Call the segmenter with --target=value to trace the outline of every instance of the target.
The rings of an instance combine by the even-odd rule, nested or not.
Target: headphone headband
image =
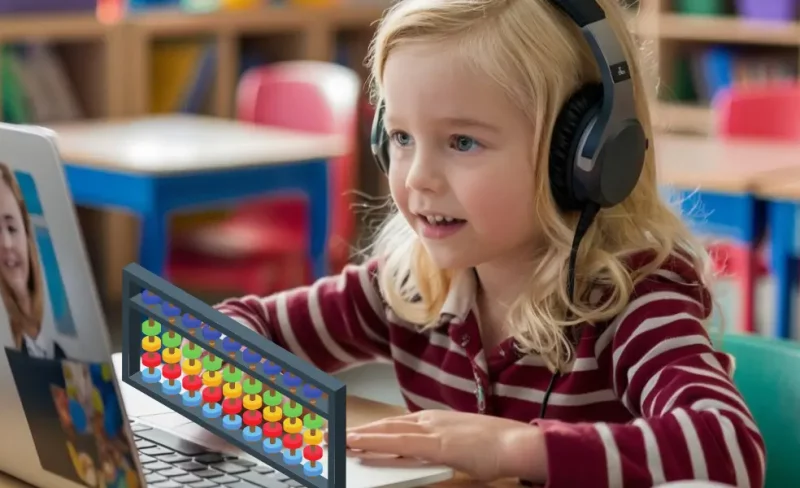
[[[567,210],[576,210],[591,202],[601,207],[613,206],[623,201],[635,187],[642,169],[647,145],[646,135],[637,117],[633,83],[625,52],[603,10],[596,0],[547,0],[580,27],[595,59],[601,75],[601,86],[588,85],[584,87],[569,100],[558,117],[551,144],[550,173],[554,196],[559,206]],[[384,105],[382,99],[376,108],[371,140],[372,151],[381,170],[387,173],[389,166],[389,142],[383,126]]]

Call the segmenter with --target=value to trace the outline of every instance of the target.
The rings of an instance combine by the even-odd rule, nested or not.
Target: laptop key
[[[170,464],[182,463],[190,460],[191,459],[180,454],[174,454],[160,456],[158,458],[159,460]]]
[[[140,439],[135,441],[135,446],[139,449],[147,448],[151,447],[155,445],[153,443],[143,439]]]
[[[168,480],[152,485],[152,488],[184,488],[183,485],[172,480]]]
[[[152,473],[145,476],[145,480],[149,483],[154,483],[167,480],[167,478],[157,473]]]
[[[161,471],[171,469],[174,467],[166,463],[164,463],[160,461],[156,461],[156,462],[148,464],[147,467],[152,471]]]
[[[236,474],[246,472],[248,471],[248,468],[235,464],[231,462],[224,462],[220,463],[216,463],[211,465],[216,469],[224,472],[230,474]]]
[[[143,424],[132,424],[131,427],[132,432],[138,433],[144,431],[151,430],[151,427],[147,426]]]
[[[194,456],[194,461],[204,464],[210,464],[222,462],[224,459],[222,455],[218,453],[207,453],[198,456]]]
[[[177,477],[171,478],[175,481],[179,483],[186,484],[203,481],[202,479],[194,475],[190,474],[187,474],[184,476]]]
[[[251,468],[257,465],[257,463],[244,459],[232,459],[231,462],[238,465],[245,467]]]
[[[201,471],[194,471],[193,474],[202,478],[206,478],[211,479],[222,476],[225,474],[214,469],[209,468]]]
[[[217,484],[207,480],[204,480],[197,483],[191,483],[189,486],[192,488],[214,488],[220,486]]]
[[[152,463],[157,461],[156,459],[150,456],[142,454],[139,455],[140,462],[141,464],[145,464]]]
[[[169,454],[174,454],[171,450],[161,446],[154,446],[149,448],[139,449],[139,452],[151,456],[159,456]]]
[[[152,429],[138,433],[138,435],[143,438],[170,449],[178,453],[191,457],[198,456],[209,452],[207,449],[197,444],[180,438],[173,434],[157,429]]]
[[[266,488],[286,488],[287,486],[285,483],[271,476],[257,473],[251,471],[235,475],[240,478],[259,487]]]
[[[184,462],[176,463],[175,466],[188,472],[199,471],[207,469],[207,466],[193,461],[188,461]]]
[[[258,465],[256,466],[251,469],[257,473],[262,474],[270,473],[274,471],[274,469],[268,466],[264,465]]]
[[[223,475],[219,477],[211,478],[210,480],[218,484],[223,484],[227,485],[234,482],[238,481],[238,479],[226,474],[223,474]]]
[[[187,474],[188,473],[180,469],[173,467],[167,470],[161,471],[160,470],[159,474],[172,478],[182,476]]]

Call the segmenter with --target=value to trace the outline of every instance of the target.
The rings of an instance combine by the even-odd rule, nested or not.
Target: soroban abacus
[[[345,488],[345,387],[341,382],[314,367],[135,264],[130,264],[123,271],[124,311],[123,380],[269,465],[309,487],[320,488]],[[322,448],[326,419],[328,434],[328,448]]]

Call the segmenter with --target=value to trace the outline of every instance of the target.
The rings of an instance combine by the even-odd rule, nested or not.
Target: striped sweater
[[[421,333],[399,319],[383,302],[375,280],[376,263],[348,266],[341,274],[317,280],[313,285],[262,298],[251,296],[227,299],[216,308],[264,335],[291,352],[329,373],[368,361],[392,361],[409,410],[443,409],[490,414],[538,425],[543,430],[548,457],[548,487],[646,487],[680,479],[706,479],[742,487],[763,487],[765,456],[763,440],[748,409],[731,380],[734,364],[729,356],[713,349],[702,321],[711,313],[710,297],[687,262],[675,257],[637,286],[626,310],[610,322],[584,328],[576,348],[576,362],[554,384],[545,419],[538,419],[541,403],[552,376],[539,357],[517,353],[511,338],[490,352],[482,348],[474,300],[477,287],[474,272],[465,272],[458,276],[442,309],[439,328]]]

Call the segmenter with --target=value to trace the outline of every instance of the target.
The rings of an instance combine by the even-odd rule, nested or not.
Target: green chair
[[[736,358],[734,380],[749,407],[762,434],[766,445],[766,488],[800,487],[800,405],[800,344],[753,335],[725,334],[717,342],[717,347]]]

